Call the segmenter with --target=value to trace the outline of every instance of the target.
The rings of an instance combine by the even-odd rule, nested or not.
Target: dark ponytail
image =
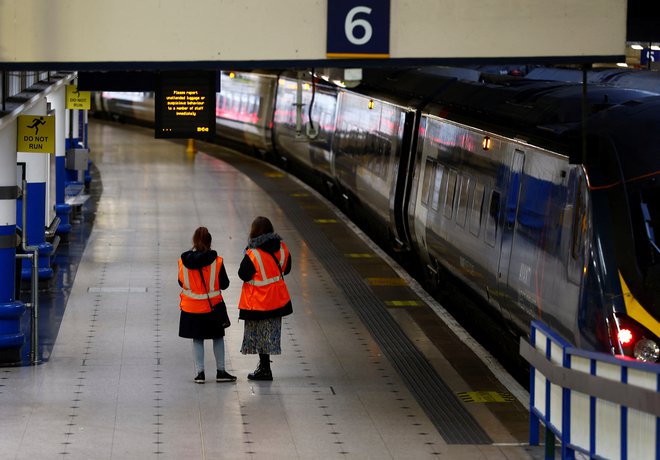
[[[192,239],[193,247],[194,251],[205,252],[211,250],[211,245],[212,239],[211,235],[206,227],[198,227],[195,231]]]

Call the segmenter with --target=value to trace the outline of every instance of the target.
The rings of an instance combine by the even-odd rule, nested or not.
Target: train
[[[221,71],[221,88],[216,101],[216,138],[237,143],[256,155],[292,171],[332,199],[399,260],[420,269],[416,275],[429,290],[457,282],[516,334],[528,335],[532,319],[541,320],[578,348],[603,352],[626,359],[656,362],[660,356],[660,158],[660,96],[650,90],[493,75],[474,69],[426,68],[364,68],[358,80],[342,81],[343,71],[296,70],[251,72]],[[93,111],[104,116],[153,124],[153,93],[128,94],[95,92]]]

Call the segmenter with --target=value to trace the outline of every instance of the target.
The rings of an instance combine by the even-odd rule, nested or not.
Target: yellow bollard
[[[188,139],[188,142],[186,150],[187,155],[191,158],[194,158],[194,156],[197,151],[196,147],[195,146],[194,139]]]

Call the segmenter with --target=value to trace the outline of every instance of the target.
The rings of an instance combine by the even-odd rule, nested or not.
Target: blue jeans
[[[204,371],[204,339],[192,339],[193,359],[194,359],[195,371],[197,373]],[[217,339],[213,339],[213,349],[216,362],[216,369],[221,371],[225,370],[225,357],[224,338],[222,337]]]

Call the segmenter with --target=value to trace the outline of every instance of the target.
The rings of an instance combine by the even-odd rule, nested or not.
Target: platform
[[[89,130],[91,157],[100,174],[101,191],[92,230],[74,280],[53,350],[39,366],[0,369],[0,451],[2,458],[133,459],[232,459],[421,458],[508,459],[543,458],[543,447],[528,447],[528,417],[524,391],[465,334],[420,287],[317,194],[286,173],[254,159],[214,145],[200,144],[194,160],[185,155],[185,143],[156,140],[148,129],[92,121]],[[293,268],[288,280],[295,313],[283,320],[282,355],[272,357],[273,382],[252,382],[245,377],[256,367],[258,357],[240,355],[243,323],[238,321],[236,308],[242,284],[236,275],[252,218],[267,215],[292,252]],[[231,284],[224,294],[233,323],[226,336],[226,368],[238,377],[238,382],[195,384],[190,340],[178,338],[178,309],[177,258],[190,246],[192,233],[199,224],[210,228],[214,247],[224,258]],[[214,369],[210,342],[206,343],[206,371]]]

